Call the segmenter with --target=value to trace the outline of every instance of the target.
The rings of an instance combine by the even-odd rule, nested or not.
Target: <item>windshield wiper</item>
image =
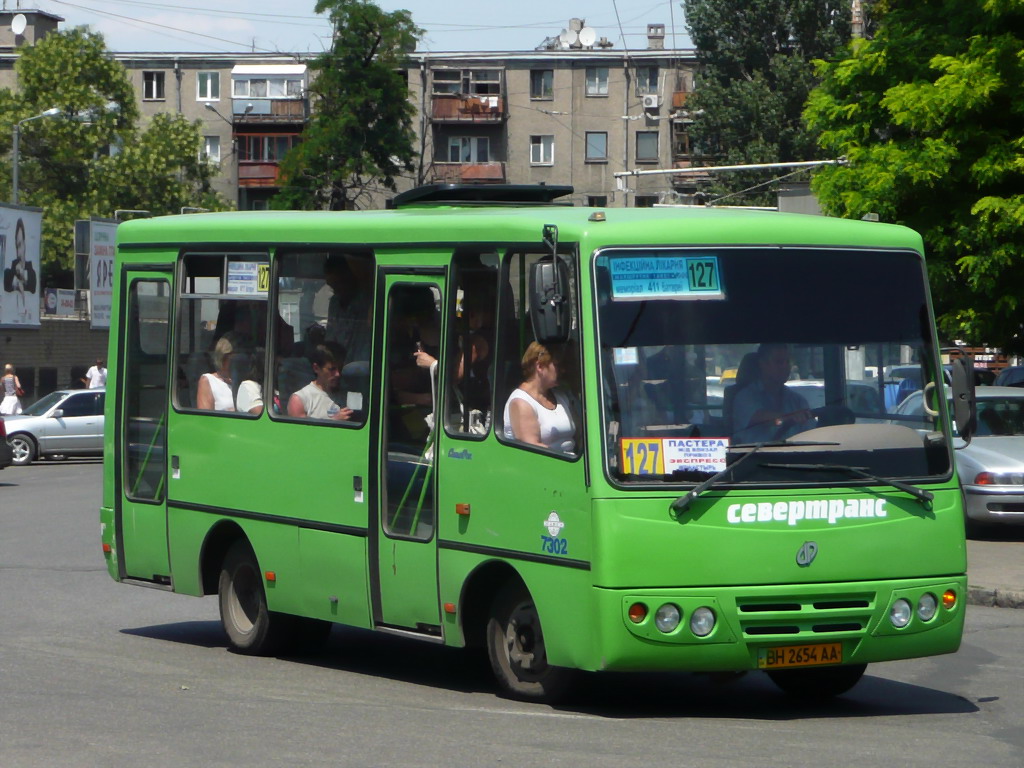
[[[905,492],[915,497],[923,504],[928,504],[933,500],[934,494],[926,490],[892,478],[885,478],[868,472],[866,468],[837,464],[799,464],[763,463],[758,466],[770,468],[811,471],[843,471],[882,484],[886,484]]]
[[[750,448],[750,451],[729,466],[708,478],[685,494],[676,499],[670,506],[674,517],[678,517],[688,506],[704,492],[717,483],[726,475],[732,472],[762,448],[767,447],[781,447],[819,445],[838,445],[838,443],[830,442],[802,441],[768,441],[757,443],[750,443],[731,445],[729,449],[742,448]]]

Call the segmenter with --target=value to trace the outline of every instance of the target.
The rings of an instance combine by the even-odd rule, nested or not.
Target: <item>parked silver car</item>
[[[964,492],[966,521],[969,528],[997,524],[1024,525],[1024,389],[1014,387],[984,386],[976,389],[978,416],[977,430],[970,444],[965,447],[958,440],[955,453],[956,464]],[[896,416],[923,417],[922,394],[919,390],[906,398],[895,411]]]
[[[103,447],[105,389],[89,389],[85,390],[59,390],[51,393],[25,408],[22,414],[5,417],[7,441],[12,451],[14,465],[29,465],[34,459],[55,455],[71,456],[102,455]]]

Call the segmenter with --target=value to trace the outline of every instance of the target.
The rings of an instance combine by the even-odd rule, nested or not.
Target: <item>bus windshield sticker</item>
[[[674,299],[724,299],[725,295],[721,280],[718,257],[713,255],[693,256],[659,256],[652,253],[647,255],[616,256],[610,259],[610,268],[613,299],[622,300]]]
[[[269,268],[269,265],[256,262],[230,261],[228,265],[227,288],[227,295],[253,295],[266,294],[269,280],[259,280],[261,267]]]
[[[671,474],[678,470],[688,470],[715,473],[725,469],[729,438],[624,438],[621,442],[621,465],[625,475],[652,475],[657,476]]]
[[[617,347],[613,349],[614,361],[615,365],[636,365],[639,361],[637,347]]]

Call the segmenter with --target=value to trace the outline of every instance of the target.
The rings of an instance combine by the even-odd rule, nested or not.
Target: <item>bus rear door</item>
[[[121,282],[119,327],[124,330],[119,352],[117,385],[121,390],[120,396],[113,397],[115,467],[116,479],[115,515],[119,573],[121,578],[133,578],[166,585],[170,585],[166,501],[167,479],[166,438],[172,272],[167,265],[155,265],[151,268],[133,265],[124,269]]]
[[[372,532],[377,541],[370,543],[374,620],[377,625],[440,635],[438,596],[435,496],[434,416],[442,364],[431,365],[431,360],[441,360],[443,273],[438,269],[435,274],[383,274],[382,281],[386,322],[383,332],[383,366],[379,413],[378,518]]]

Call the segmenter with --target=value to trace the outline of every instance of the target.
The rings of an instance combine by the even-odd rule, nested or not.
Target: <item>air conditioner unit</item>
[[[654,110],[659,108],[659,96],[656,94],[647,94],[642,97],[643,108],[646,109]]]

